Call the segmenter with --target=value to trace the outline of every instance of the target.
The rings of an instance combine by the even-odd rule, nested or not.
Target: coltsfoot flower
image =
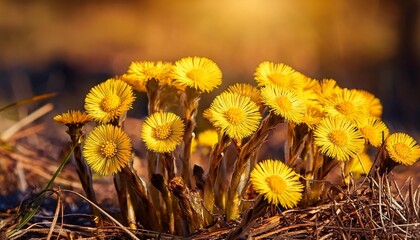
[[[65,124],[66,125],[73,125],[82,126],[88,122],[92,120],[90,116],[87,113],[79,111],[80,110],[70,110],[70,111],[57,115],[53,118],[54,121]]]
[[[299,180],[299,175],[286,165],[279,160],[267,159],[257,164],[250,174],[250,180],[256,192],[263,195],[266,200],[271,204],[275,205],[279,204],[285,208],[292,208],[297,205],[302,197],[303,185]]]
[[[268,85],[261,89],[261,94],[263,102],[273,110],[275,114],[283,117],[287,120],[296,123],[301,123],[306,112],[306,106],[304,100],[300,98],[295,92],[284,88],[280,88],[275,85]]]
[[[182,142],[184,131],[184,124],[180,117],[173,113],[169,112],[156,112],[148,117],[143,124],[142,128],[141,133],[142,138],[146,145],[147,149],[156,152],[160,153],[167,152],[171,152],[175,150],[178,145]]]
[[[91,118],[96,121],[102,124],[108,123],[122,116],[126,111],[130,109],[135,98],[133,91],[131,86],[120,80],[110,79],[92,88],[86,97],[84,106],[86,111]]]
[[[377,98],[371,93],[367,91],[363,90],[358,90],[365,98],[367,102],[368,111],[370,116],[372,116],[376,118],[381,118],[382,113],[383,111],[383,107],[379,98]]]
[[[382,140],[387,138],[389,134],[389,131],[387,127],[384,122],[380,120],[375,117],[367,117],[360,120],[362,121],[358,123],[358,127],[363,136],[371,145],[375,147],[379,147],[383,142],[384,141]]]
[[[148,61],[142,61],[140,62],[136,61],[131,63],[127,72],[128,78],[127,78],[133,86],[139,86],[135,89],[142,90],[146,90],[146,85],[148,81],[153,79],[164,84],[171,84],[172,80],[172,64],[168,62],[164,62],[160,61],[156,62]]]
[[[203,146],[211,148],[216,144],[218,143],[218,135],[217,131],[210,129],[199,133],[198,136],[198,144],[201,146]]]
[[[187,57],[179,60],[174,63],[173,71],[175,82],[181,86],[193,88],[199,91],[204,92],[209,92],[220,85],[222,81],[222,73],[218,66],[211,60],[207,58],[201,57]]]
[[[127,134],[120,128],[107,123],[106,125],[100,125],[94,128],[89,134],[85,142],[83,150],[83,154],[87,162],[93,170],[101,175],[108,175],[118,173],[129,161],[132,153],[131,150],[132,148],[131,141]]]
[[[231,138],[242,139],[249,136],[257,129],[261,119],[261,115],[259,111],[259,108],[256,103],[251,100],[251,98],[239,95],[234,93],[224,92],[215,98],[209,109],[206,110],[204,115],[212,124],[216,128],[220,130]]]
[[[410,136],[404,133],[394,133],[389,135],[385,142],[385,147],[391,159],[396,162],[405,165],[413,165],[420,157],[420,147],[414,139]]]
[[[339,116],[343,117],[348,120],[353,121],[351,122],[356,123],[364,118],[369,116],[369,112],[366,98],[357,90],[353,89],[344,89],[332,97],[325,100],[324,104],[324,108],[327,115],[332,117]]]
[[[314,134],[314,140],[315,144],[319,147],[319,151],[323,154],[341,161],[345,161],[349,160],[355,156],[363,151],[365,141],[364,140],[362,135],[355,125],[351,122],[341,117],[337,117],[333,118],[329,117],[326,117],[317,125]]]
[[[372,167],[373,163],[370,157],[366,152],[362,152],[359,157],[357,157],[353,158],[345,163],[344,173],[345,179],[346,184],[349,184],[350,180],[350,173],[352,173],[353,178],[356,179],[360,178],[363,175],[365,175],[369,173],[371,167]]]
[[[254,77],[259,87],[263,87],[269,85],[276,85],[281,88],[292,90],[298,92],[303,91],[304,76],[289,66],[285,64],[275,64],[271,62],[267,61],[260,63],[255,72]]]
[[[252,101],[254,101],[259,106],[262,104],[261,95],[259,90],[255,87],[249,84],[245,83],[237,83],[233,85],[228,86],[227,92],[235,93],[243,96],[250,97]]]

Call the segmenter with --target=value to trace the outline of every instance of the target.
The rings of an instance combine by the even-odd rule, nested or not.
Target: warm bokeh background
[[[157,60],[174,61],[182,57],[195,55],[208,57],[216,62],[224,72],[224,86],[234,82],[252,82],[254,70],[261,61],[268,60],[277,63],[283,62],[313,78],[334,78],[344,87],[365,89],[372,92],[381,99],[384,105],[384,119],[391,129],[409,131],[420,130],[419,84],[420,31],[419,4],[418,0],[326,1],[307,0],[289,1],[265,0],[201,1],[80,1],[18,1],[6,0],[0,2],[0,104],[45,92],[55,91],[61,94],[55,101],[57,112],[83,106],[83,97],[93,85],[126,70],[130,62],[136,60]],[[136,111],[144,113],[145,108]]]

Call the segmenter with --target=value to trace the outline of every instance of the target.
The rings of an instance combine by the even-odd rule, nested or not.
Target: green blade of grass
[[[56,178],[62,170],[69,160],[77,145],[73,145],[66,156],[63,158],[62,162],[50,180],[47,185],[42,192],[38,194],[36,198],[30,202],[29,207],[30,211],[24,215],[22,219],[18,225],[8,233],[6,235],[10,238],[31,220],[36,213],[40,207],[43,201],[41,199],[45,194],[47,192],[51,189],[53,183]]]

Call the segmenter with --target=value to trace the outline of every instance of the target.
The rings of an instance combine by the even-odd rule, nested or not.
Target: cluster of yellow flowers
[[[161,192],[167,207],[164,214],[173,215],[178,214],[169,203],[175,195],[179,199],[182,210],[188,207],[185,196],[179,197],[184,191],[177,191],[180,186],[178,176],[182,179],[187,189],[198,189],[201,209],[195,216],[184,213],[190,221],[209,223],[216,206],[226,212],[229,220],[237,218],[243,205],[242,196],[246,189],[253,189],[266,199],[268,203],[287,208],[295,207],[301,200],[311,203],[315,191],[320,196],[313,181],[324,180],[333,166],[341,166],[348,185],[351,173],[353,177],[368,173],[373,163],[367,153],[369,148],[375,147],[381,150],[383,157],[377,167],[388,173],[393,168],[387,161],[391,160],[398,164],[411,165],[420,157],[420,147],[413,138],[404,133],[390,133],[386,125],[381,119],[382,107],[380,100],[365,90],[341,88],[334,79],[315,80],[286,65],[263,61],[257,68],[254,75],[256,86],[244,83],[235,83],[216,97],[209,107],[202,114],[216,129],[204,131],[198,135],[198,145],[209,150],[206,154],[209,159],[208,170],[197,166],[191,174],[190,156],[197,143],[193,132],[196,126],[195,119],[201,94],[210,92],[222,83],[222,72],[214,62],[204,57],[187,57],[174,62],[133,62],[125,74],[110,79],[92,88],[85,98],[85,112],[71,111],[58,115],[54,119],[72,128],[80,128],[90,120],[98,124],[88,135],[83,145],[83,156],[94,171],[102,175],[128,173],[121,170],[132,165],[132,144],[123,127],[126,112],[131,109],[135,96],[134,90],[147,93],[149,115],[144,121],[142,128],[137,130],[148,149],[149,176],[161,175],[165,180],[163,189],[155,180],[154,186]],[[256,154],[272,129],[279,123],[286,124],[288,131],[284,160],[270,159],[261,161],[256,158]],[[173,219],[163,227],[164,231],[177,232]],[[226,162],[233,164],[233,174],[227,174],[223,167]],[[234,154],[227,154],[230,145],[235,147]],[[199,168],[205,173],[197,174]]]

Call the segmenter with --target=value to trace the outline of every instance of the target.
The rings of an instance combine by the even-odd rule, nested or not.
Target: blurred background
[[[220,91],[233,82],[253,82],[253,74],[259,63],[266,60],[278,63],[285,63],[312,78],[334,78],[343,87],[364,89],[373,93],[382,100],[384,107],[384,119],[392,130],[419,131],[420,108],[416,105],[420,102],[419,64],[420,60],[420,35],[419,0],[325,1],[307,0],[287,1],[265,0],[243,0],[221,1],[208,0],[192,1],[112,1],[108,0],[76,1],[24,1],[2,0],[0,4],[0,103],[4,104],[19,99],[51,91],[60,93],[54,100],[56,113],[72,108],[82,108],[85,95],[92,86],[112,76],[124,73],[131,61],[150,60],[174,61],[185,56],[205,56],[215,61],[220,67],[224,75],[224,83]],[[131,114],[144,115],[146,108],[141,96],[136,104],[143,106]]]

